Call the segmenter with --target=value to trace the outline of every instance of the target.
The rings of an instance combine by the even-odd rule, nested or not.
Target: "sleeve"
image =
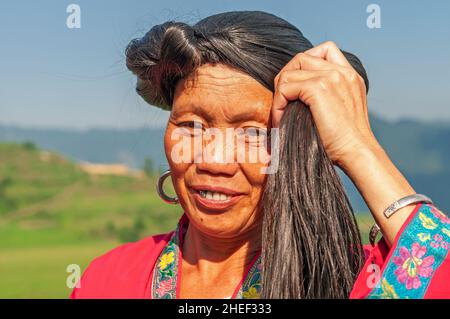
[[[139,243],[127,243],[117,247],[102,255],[94,259],[88,266],[83,273],[80,280],[70,294],[70,299],[104,299],[117,298],[121,297],[121,292],[126,291],[127,287],[121,283],[128,281],[130,283],[136,282],[134,272],[130,271],[130,266],[136,262],[136,255],[131,248],[136,246]],[[145,238],[142,242],[148,242]],[[142,248],[137,250],[145,251]],[[136,286],[131,287],[136,289]]]
[[[70,299],[146,299],[150,298],[150,286],[154,265],[162,250],[174,232],[156,235],[147,237],[137,242],[123,244],[96,258],[92,261],[84,272],[78,284],[73,290],[70,295]]]
[[[350,294],[350,298],[410,298],[414,299],[431,298],[450,298],[450,285],[444,283],[450,282],[450,258],[449,254],[450,244],[450,218],[433,205],[427,204],[418,204],[400,230],[393,244],[390,249],[383,238],[373,247],[365,245],[366,262],[361,271]]]
[[[101,276],[97,276],[101,273],[100,270],[102,267],[102,259],[98,258],[92,261],[84,272],[76,286],[73,289],[70,295],[70,299],[80,299],[91,298],[98,295],[97,290],[100,288],[101,282],[97,279]]]

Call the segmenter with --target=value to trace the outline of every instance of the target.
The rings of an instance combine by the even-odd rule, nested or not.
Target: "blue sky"
[[[371,1],[355,0],[351,1],[219,0],[166,0],[162,1],[144,0],[77,0],[7,1],[0,2],[0,123],[28,126],[85,128],[94,127],[110,127],[163,126],[168,113],[146,105],[134,92],[134,79],[124,65],[124,48],[131,39],[142,35],[153,25],[169,20],[192,22],[214,13],[235,10],[262,10],[276,14],[296,25],[314,45],[329,39],[335,41],[340,47],[359,56],[367,68],[371,84],[369,96],[369,110],[391,120],[405,117],[432,120],[450,121],[450,1]],[[73,2],[81,7],[81,29],[68,29],[66,25],[66,7]],[[381,7],[381,29],[369,29],[366,25],[367,14],[366,7],[373,2]]]

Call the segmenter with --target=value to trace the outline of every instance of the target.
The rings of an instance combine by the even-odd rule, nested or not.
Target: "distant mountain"
[[[142,168],[146,157],[152,158],[157,167],[166,167],[167,163],[164,154],[163,141],[164,129],[139,128],[122,130],[113,128],[109,129],[91,129],[83,131],[60,129],[44,129],[26,128],[11,126],[0,126],[0,141],[22,142],[26,141],[30,141],[42,148],[60,153],[76,161],[85,161],[101,163],[123,163],[133,168]]]
[[[372,115],[370,119],[372,130],[381,144],[392,160],[412,185],[417,192],[429,195],[433,199],[437,206],[449,214],[450,208],[450,123],[426,123],[411,119],[407,119],[396,121],[387,121],[379,117]],[[365,206],[364,202],[354,187],[348,179],[344,177],[344,181],[353,205],[357,209],[361,209]]]
[[[372,114],[371,123],[373,131],[394,162],[409,180],[417,192],[422,192],[432,197],[440,208],[450,213],[450,123],[426,123],[414,120],[387,121]],[[10,141],[19,142],[30,141],[42,148],[58,152],[76,161],[84,161],[108,163],[123,163],[134,168],[141,168],[146,157],[152,158],[157,168],[163,169],[168,167],[164,153],[163,141],[164,129],[141,128],[137,129],[92,129],[85,131],[54,129],[41,129],[23,128],[12,126],[0,126],[0,141]],[[366,205],[349,179],[343,175],[343,180],[355,210],[367,210]]]

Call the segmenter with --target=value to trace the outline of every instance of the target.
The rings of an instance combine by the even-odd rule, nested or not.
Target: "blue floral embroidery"
[[[261,290],[261,255],[257,259],[250,269],[239,290],[236,295],[236,299],[259,299]]]
[[[422,204],[399,238],[396,247],[381,276],[379,283],[369,294],[367,298],[409,298],[418,299],[424,296],[435,272],[446,258],[450,247],[450,219],[431,204]]]

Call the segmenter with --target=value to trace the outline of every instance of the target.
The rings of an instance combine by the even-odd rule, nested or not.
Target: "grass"
[[[91,260],[123,242],[135,241],[148,235],[170,231],[174,228],[181,213],[180,207],[164,204],[155,192],[156,177],[106,176],[95,176],[86,174],[75,164],[56,154],[41,151],[29,144],[0,144],[0,298],[67,298],[71,291],[66,285],[67,274],[66,269],[69,264],[78,264],[83,271]],[[357,214],[363,238],[367,243],[368,229],[373,222],[369,214]]]
[[[56,154],[42,151],[29,145],[0,144],[0,298],[67,298],[70,292],[66,285],[67,265],[78,264],[83,271],[91,260],[123,242],[135,241],[148,235],[170,231],[174,228],[181,212],[179,207],[164,204],[154,190],[156,181],[154,177],[108,176],[95,176],[86,174],[75,164]]]
[[[67,288],[66,281],[69,274],[66,272],[67,266],[71,264],[76,264],[80,266],[81,270],[84,270],[92,259],[96,256],[100,255],[117,245],[117,242],[92,242],[94,243],[73,244],[38,247],[32,247],[4,249],[0,250],[0,290],[0,298],[68,298],[72,289]]]

